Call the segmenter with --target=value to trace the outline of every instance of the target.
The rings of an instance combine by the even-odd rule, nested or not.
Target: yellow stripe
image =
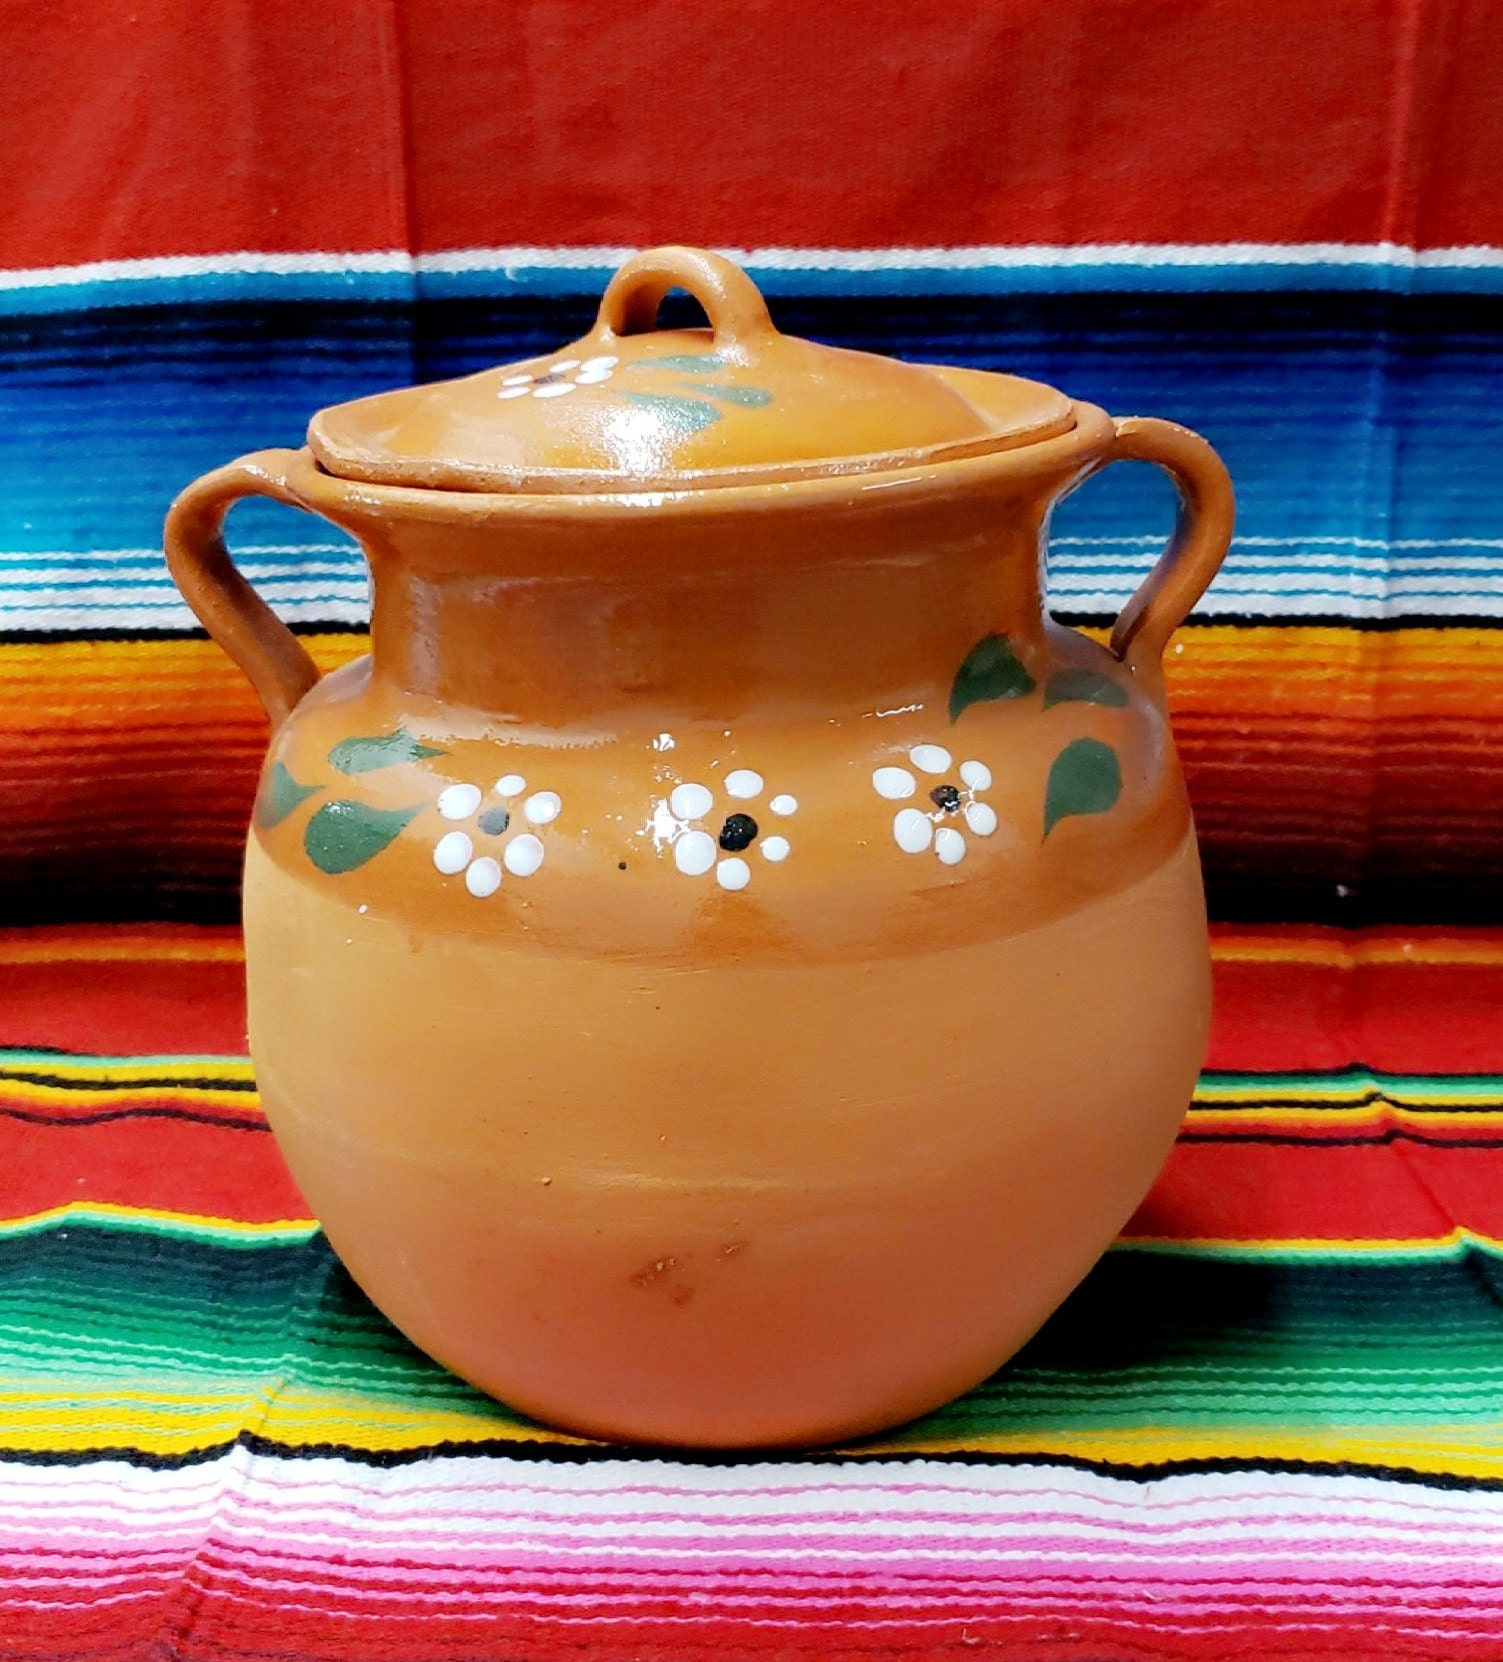
[[[1420,964],[1425,965],[1503,965],[1503,940],[1408,939],[1401,936],[1379,937],[1360,935],[1322,939],[1284,939],[1215,933],[1212,940],[1212,958],[1219,963],[1297,963],[1337,968],[1350,968],[1362,965]]]
[[[898,1438],[861,1445],[873,1454],[979,1452],[1066,1457],[1129,1466],[1147,1466],[1191,1460],[1218,1460],[1243,1464],[1284,1461],[1326,1465],[1352,1463],[1477,1478],[1503,1476],[1503,1439],[1483,1436],[1475,1425],[1429,1426],[1422,1432],[1400,1427],[1350,1428],[1332,1421],[1294,1430],[1208,1428],[1083,1430],[1058,1433],[977,1434],[963,1438]]]
[[[388,1400],[281,1387],[269,1403],[245,1396],[171,1392],[152,1389],[91,1391],[83,1380],[69,1377],[65,1393],[47,1389],[0,1391],[0,1449],[75,1451],[121,1446],[158,1454],[182,1454],[228,1442],[247,1431],[293,1447],[335,1444],[370,1451],[414,1449],[440,1442],[537,1441],[579,1444],[586,1440],[522,1424],[500,1407],[476,1398],[473,1408],[418,1407],[409,1399]]]
[[[285,1388],[263,1405],[236,1396],[140,1391],[92,1392],[71,1378],[65,1395],[51,1390],[0,1392],[0,1447],[8,1451],[82,1452],[107,1448],[131,1448],[158,1455],[181,1455],[227,1443],[247,1430],[287,1447],[345,1447],[372,1452],[414,1450],[438,1443],[535,1442],[588,1447],[589,1440],[526,1424],[479,1400],[460,1408],[415,1408],[411,1402]],[[1302,1427],[1110,1427],[930,1436],[918,1431],[863,1442],[850,1450],[864,1455],[974,1452],[1077,1459],[1131,1467],[1197,1460],[1215,1460],[1247,1464],[1281,1461],[1329,1465],[1348,1462],[1467,1477],[1503,1477],[1503,1442],[1466,1422],[1413,1429],[1389,1424],[1364,1428],[1323,1422]]]
[[[1308,1131],[1335,1130],[1342,1128],[1382,1128],[1394,1125],[1438,1131],[1489,1133],[1503,1128],[1503,1112],[1449,1112],[1412,1109],[1390,1104],[1379,1104],[1367,1107],[1340,1108],[1253,1110],[1235,1114],[1193,1108],[1187,1118],[1187,1126],[1200,1133],[1240,1131],[1250,1133],[1269,1127],[1299,1127]]]
[[[127,1109],[146,1093],[138,1087],[127,1092],[105,1086],[95,1089],[83,1089],[16,1081],[0,1075],[0,1099],[8,1105],[33,1105],[37,1107],[68,1107],[85,1112],[103,1108]],[[186,1108],[238,1109],[250,1120],[260,1116],[259,1099],[255,1093],[236,1090],[169,1086],[150,1089],[150,1102]]]
[[[238,936],[228,936],[222,931],[205,929],[201,936],[162,937],[144,936],[112,938],[87,935],[57,936],[48,931],[11,931],[0,934],[0,964],[111,962],[213,962],[240,963],[244,961],[243,946]]]
[[[1470,1250],[1481,1250],[1503,1256],[1503,1240],[1469,1228],[1456,1227],[1431,1237],[1353,1238],[1286,1237],[1280,1238],[1232,1238],[1136,1235],[1119,1237],[1110,1250],[1117,1252],[1138,1250],[1193,1256],[1234,1258],[1239,1260],[1274,1259],[1303,1253],[1328,1258],[1456,1258]]]
[[[248,1058],[226,1057],[195,1058],[174,1056],[128,1057],[79,1056],[38,1052],[19,1057],[10,1050],[11,1060],[0,1062],[0,1081],[6,1081],[12,1073],[20,1075],[44,1072],[65,1079],[76,1079],[85,1084],[97,1084],[103,1089],[129,1085],[139,1081],[169,1078],[183,1085],[201,1084],[209,1088],[228,1081],[253,1082],[253,1068]],[[28,1081],[15,1080],[18,1085]]]
[[[279,1238],[306,1239],[316,1232],[317,1224],[312,1218],[293,1218],[258,1222],[154,1208],[142,1208],[101,1201],[70,1202],[33,1213],[0,1220],[0,1236],[21,1234],[66,1224],[99,1224],[238,1241],[252,1241]]]

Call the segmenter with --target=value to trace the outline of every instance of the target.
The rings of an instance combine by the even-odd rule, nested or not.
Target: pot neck
[[[476,526],[393,524],[363,534],[374,572],[373,675],[393,691],[531,726],[607,730],[623,726],[743,720],[753,713],[863,711],[946,699],[957,667],[980,639],[1001,633],[1023,651],[1042,637],[1039,546],[1046,502],[955,500],[852,522],[838,514],[802,517],[767,513],[725,522],[654,518],[650,510],[628,524],[586,527],[543,520]]]

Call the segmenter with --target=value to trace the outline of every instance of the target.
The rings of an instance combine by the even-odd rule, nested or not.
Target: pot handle
[[[171,505],[164,527],[165,561],[178,588],[211,637],[250,680],[275,728],[282,723],[321,675],[308,651],[244,578],[229,557],[220,529],[230,506],[246,495],[262,495],[298,508],[306,506],[288,484],[288,470],[299,452],[274,448],[248,455],[205,475],[186,488]]]
[[[1216,575],[1229,548],[1235,520],[1235,493],[1228,471],[1213,447],[1200,435],[1171,421],[1133,416],[1114,421],[1114,438],[1097,468],[1122,460],[1146,460],[1163,468],[1173,480],[1179,497],[1177,520],[1171,539],[1154,567],[1124,607],[1111,633],[1110,650],[1134,671],[1157,665],[1170,639]]]
[[[662,300],[675,287],[683,289],[703,306],[718,348],[735,347],[736,343],[776,332],[762,294],[746,273],[731,261],[708,250],[670,245],[641,252],[627,260],[612,277],[603,295],[593,333],[605,341],[622,336],[653,331]]]

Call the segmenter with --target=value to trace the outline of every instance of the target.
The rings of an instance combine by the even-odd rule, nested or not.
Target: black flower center
[[[755,820],[746,813],[731,813],[725,821],[718,838],[720,848],[732,852],[738,852],[749,847],[758,835],[759,828]]]
[[[489,835],[500,835],[508,829],[510,818],[508,810],[503,807],[492,807],[487,809],[479,816],[478,823],[480,830]]]
[[[946,783],[935,787],[930,793],[930,799],[945,813],[955,813],[961,805],[961,792],[956,786]]]

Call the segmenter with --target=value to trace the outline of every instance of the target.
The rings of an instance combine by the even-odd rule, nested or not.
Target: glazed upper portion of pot
[[[322,468],[337,476],[366,483],[487,492],[552,493],[698,489],[900,469],[1018,447],[1068,431],[1075,425],[1071,401],[1052,387],[1018,377],[920,365],[812,343],[777,331],[757,286],[732,262],[706,251],[667,247],[638,255],[621,267],[607,288],[591,332],[553,353],[454,380],[379,394],[321,411],[309,425],[309,445]],[[662,299],[672,288],[684,288],[705,308],[708,329],[658,330],[655,322]]]

